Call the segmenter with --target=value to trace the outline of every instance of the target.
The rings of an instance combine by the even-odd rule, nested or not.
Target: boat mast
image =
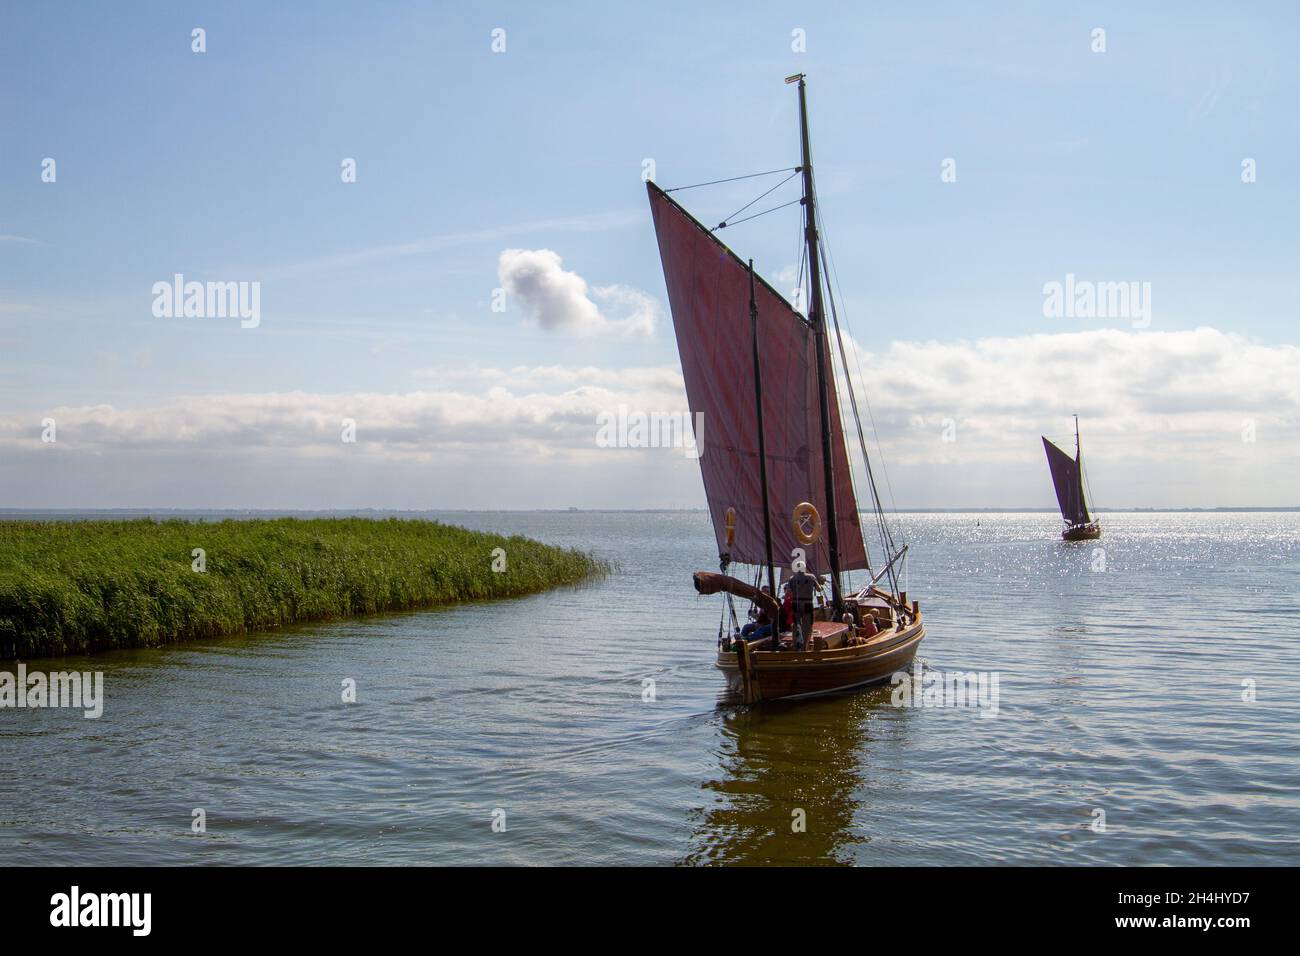
[[[1076,472],[1078,484],[1079,515],[1075,516],[1077,521],[1086,523],[1088,516],[1086,501],[1084,491],[1084,481],[1081,458],[1081,448],[1079,434],[1078,416],[1075,414],[1076,436]]]
[[[749,304],[752,336],[752,352],[755,387],[756,417],[758,441],[759,467],[764,530],[766,562],[769,590],[774,598],[776,594],[769,498],[766,463],[765,436],[763,417],[760,355],[758,333],[758,312],[755,295],[753,260],[749,259],[749,284],[750,300]],[[780,620],[770,622],[774,638],[779,641]]]
[[[833,464],[829,390],[829,369],[821,282],[820,263],[806,101],[806,83],[803,73],[787,78],[787,84],[797,79],[799,91],[805,223],[805,236],[808,252],[810,292],[809,319],[816,337],[818,391],[822,432],[822,450],[826,503],[826,527],[831,575],[833,608],[837,614],[843,605],[840,577],[840,561]]]

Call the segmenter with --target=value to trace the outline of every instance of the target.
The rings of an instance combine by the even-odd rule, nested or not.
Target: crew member
[[[811,640],[814,604],[814,598],[817,588],[817,579],[808,573],[801,562],[796,565],[795,571],[788,583],[793,597],[793,612],[795,624],[794,633],[794,650],[803,651]]]

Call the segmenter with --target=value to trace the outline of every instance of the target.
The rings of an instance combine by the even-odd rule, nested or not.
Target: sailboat
[[[908,668],[925,633],[920,603],[898,588],[908,549],[895,538],[877,492],[829,283],[823,289],[823,275],[831,274],[820,233],[810,149],[805,76],[799,73],[785,81],[798,84],[802,159],[791,175],[802,177],[803,245],[807,266],[809,308],[806,318],[715,235],[724,225],[709,229],[652,180],[647,185],[692,420],[704,423],[695,435],[705,491],[719,554],[719,571],[694,573],[696,591],[724,596],[716,662],[733,694],[746,703],[816,696],[879,683]],[[870,563],[839,408],[843,396],[848,399],[883,554],[878,568]],[[818,585],[811,625],[799,614],[788,629],[779,603],[777,581],[812,574]],[[749,636],[737,627],[736,598],[778,625],[776,634]],[[830,341],[833,332],[843,373],[843,390],[837,388]],[[848,575],[865,571],[856,589]]]
[[[1078,417],[1075,415],[1076,453],[1073,458],[1045,437],[1042,437],[1064,525],[1061,535],[1063,540],[1072,541],[1098,539],[1101,534],[1100,524],[1089,516],[1084,491],[1083,470],[1079,440]]]

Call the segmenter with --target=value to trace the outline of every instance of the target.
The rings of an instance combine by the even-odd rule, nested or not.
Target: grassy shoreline
[[[345,518],[315,519],[284,518],[203,523],[180,520],[81,521],[73,522],[0,521],[0,660],[66,655],[241,634],[287,625],[535,593],[557,586],[581,583],[608,570],[603,563],[579,551],[553,547],[519,536],[506,537],[424,520]]]

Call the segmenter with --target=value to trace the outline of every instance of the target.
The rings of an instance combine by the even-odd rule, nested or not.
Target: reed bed
[[[520,536],[504,537],[425,520],[285,519],[201,523],[181,520],[156,521],[0,522],[0,659],[21,659],[137,647],[247,633],[292,624],[521,595],[578,583],[605,573],[605,564],[582,552],[554,547]],[[196,570],[195,549],[202,549],[204,570]]]

